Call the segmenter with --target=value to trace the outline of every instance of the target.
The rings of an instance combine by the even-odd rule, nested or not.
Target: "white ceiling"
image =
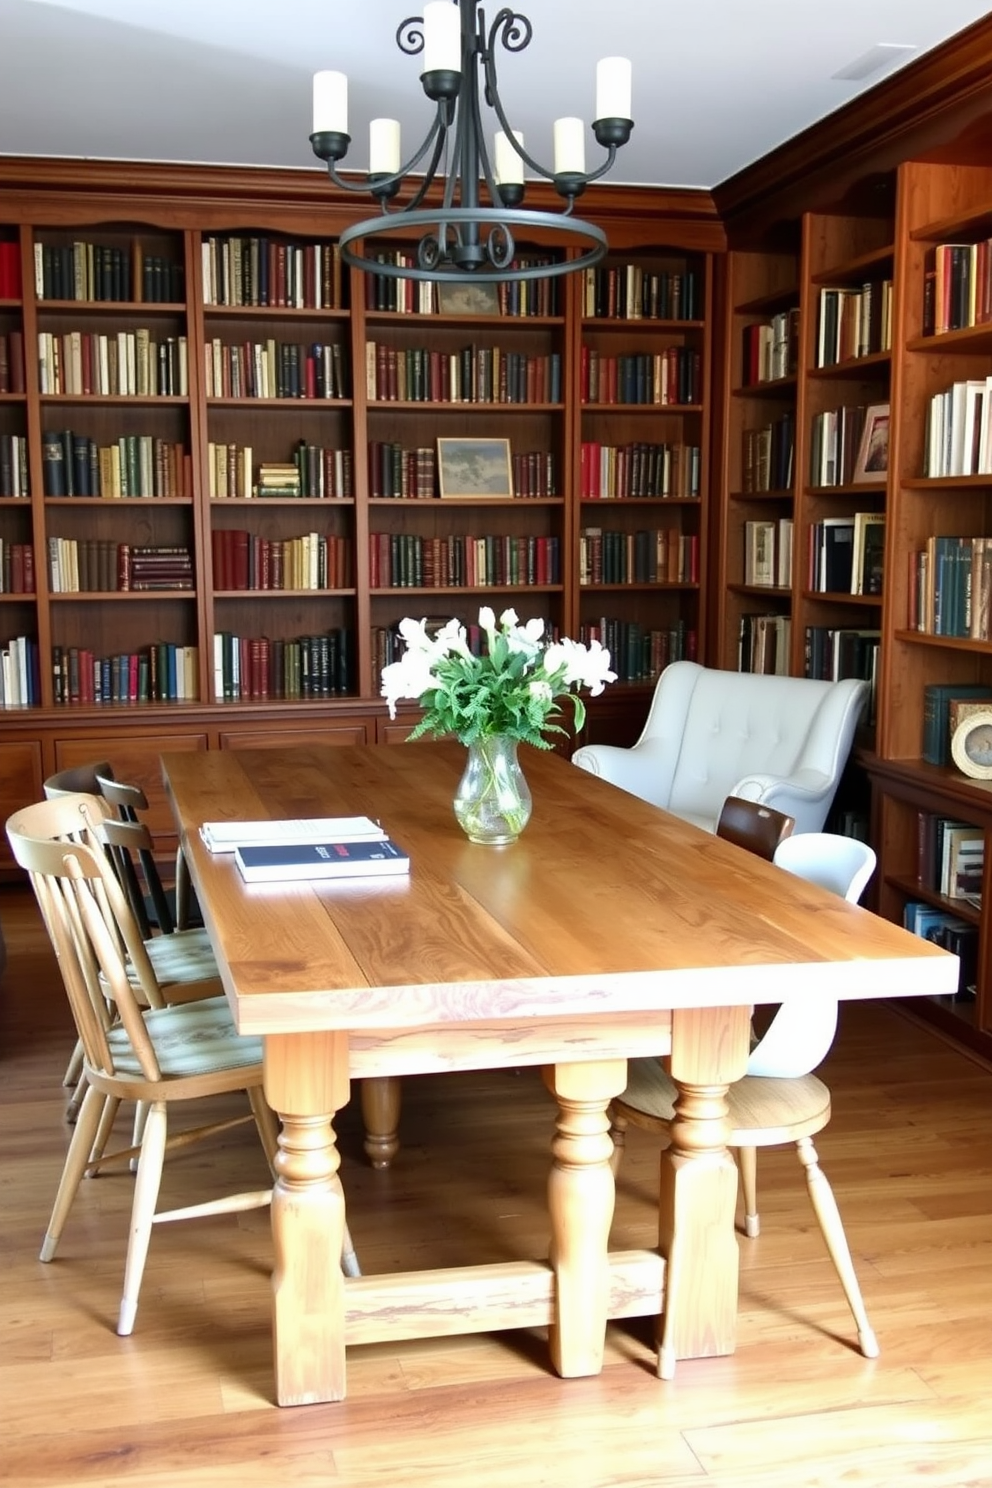
[[[367,121],[376,114],[401,118],[405,158],[426,131],[432,112],[418,84],[418,61],[399,52],[394,42],[396,26],[420,4],[413,0],[0,0],[0,153],[318,168],[309,148],[311,73],[330,66],[349,74],[352,149],[346,164],[367,168]],[[518,56],[498,51],[501,91],[508,114],[537,159],[551,160],[551,120],[562,114],[593,115],[595,61],[606,53],[633,58],[635,131],[609,178],[616,182],[712,187],[986,13],[985,5],[966,0],[633,0],[611,5],[599,0],[517,0],[535,28],[530,47]],[[832,76],[881,43],[915,47],[862,81],[840,81]],[[588,135],[587,163],[591,168],[599,149]],[[490,22],[500,6],[489,0]]]

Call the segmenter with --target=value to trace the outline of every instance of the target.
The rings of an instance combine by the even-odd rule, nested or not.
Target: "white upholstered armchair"
[[[851,747],[857,722],[868,695],[868,683],[852,680],[833,682],[709,669],[691,661],[671,663],[659,679],[645,727],[633,748],[589,744],[575,751],[571,762],[648,801],[712,832],[728,794],[758,801],[795,818],[797,833],[821,831]]]

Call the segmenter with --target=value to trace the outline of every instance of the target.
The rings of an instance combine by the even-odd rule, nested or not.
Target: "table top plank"
[[[490,1022],[667,1007],[772,1002],[820,989],[848,998],[953,991],[957,961],[938,948],[547,754],[521,751],[535,803],[531,822],[518,843],[497,849],[469,843],[455,821],[450,803],[465,759],[459,745],[445,744],[245,751],[164,756],[164,768],[198,891],[239,1022],[245,1032],[271,1029],[426,1027],[470,1020]],[[230,856],[212,857],[198,840],[198,826],[206,820],[355,815],[376,817],[411,857],[411,877],[281,885],[245,885]]]

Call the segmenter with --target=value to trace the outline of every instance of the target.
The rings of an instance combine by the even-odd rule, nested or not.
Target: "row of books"
[[[862,629],[851,627],[807,626],[805,634],[804,659],[804,675],[815,679],[834,681],[849,679],[865,680],[870,684],[868,704],[862,721],[870,727],[875,727],[876,713],[878,660],[881,636],[879,629]]]
[[[944,897],[969,901],[974,907],[981,905],[984,862],[984,831],[973,824],[936,813],[921,811],[918,815],[918,877],[922,886]]]
[[[597,527],[586,527],[580,532],[579,585],[666,583],[679,584],[697,583],[699,576],[699,541],[698,536],[683,534],[675,527],[632,532],[606,531]]]
[[[42,474],[44,495],[51,497],[95,497],[117,499],[136,497],[156,499],[190,499],[192,495],[192,458],[180,443],[168,441],[149,434],[122,435],[113,444],[105,445],[70,429],[50,430],[42,434]]]
[[[0,300],[19,300],[22,295],[21,256],[20,243],[16,238],[0,237]]]
[[[632,499],[654,497],[699,498],[701,479],[701,448],[695,445],[637,442],[616,446],[583,440],[580,451],[580,494],[582,499]]]
[[[579,624],[579,640],[586,644],[597,639],[610,654],[612,668],[621,682],[647,682],[655,680],[672,661],[697,659],[698,637],[696,630],[680,620],[671,627],[646,627],[634,622],[606,616]]]
[[[342,265],[338,243],[298,243],[261,236],[210,236],[201,241],[201,268],[204,305],[245,306],[267,306],[318,309],[342,308]]]
[[[34,640],[23,635],[11,638],[0,645],[0,708],[17,708],[39,705],[41,698],[38,646]]]
[[[434,446],[403,447],[399,442],[369,441],[369,495],[374,499],[432,500],[439,495],[437,453]],[[557,459],[553,451],[510,451],[510,471],[513,497],[521,499],[534,499],[558,496]]]
[[[27,498],[30,493],[29,467],[26,436],[0,432],[0,497],[13,498]]]
[[[992,377],[959,381],[932,397],[928,405],[923,472],[927,477],[945,477],[992,473]]]
[[[951,537],[934,535],[928,538],[926,547],[911,555],[907,621],[909,628],[928,634],[984,640],[992,639],[992,537]]]
[[[773,519],[751,519],[744,522],[744,584],[753,587],[789,587],[792,581],[793,522],[791,518]]]
[[[587,318],[608,319],[693,321],[702,319],[702,292],[698,274],[691,269],[676,271],[651,271],[636,263],[618,266],[602,266],[585,269],[583,277],[583,315]]]
[[[338,590],[353,587],[353,545],[350,538],[311,532],[289,539],[269,539],[242,529],[214,529],[211,534],[213,582],[216,591]]]
[[[785,491],[792,487],[794,476],[795,433],[795,414],[789,412],[763,426],[744,429],[742,437],[742,468],[741,489],[744,494],[753,494],[766,491]]]
[[[742,384],[747,387],[796,375],[798,366],[800,313],[797,306],[774,314],[769,321],[750,323],[743,328],[742,369]]]
[[[87,647],[52,646],[52,674],[54,702],[58,705],[90,705],[122,703],[193,702],[199,700],[199,665],[197,647],[159,642],[137,650],[100,656]]]
[[[892,306],[893,286],[891,278],[878,281],[869,281],[860,286],[822,287],[819,292],[816,366],[823,369],[850,360],[892,350]]]
[[[30,543],[14,542],[0,535],[0,594],[30,594],[35,592],[33,548]]]
[[[399,348],[370,340],[366,346],[366,393],[370,401],[408,402],[527,403],[558,404],[562,396],[562,360],[560,354],[532,355],[509,351],[499,346],[487,347],[474,344],[449,353],[422,347]]]
[[[938,334],[989,322],[992,317],[992,240],[987,239],[976,243],[945,243],[936,245],[928,254],[924,273],[923,334]]]
[[[73,331],[62,333],[38,332],[39,390],[43,395],[130,397],[187,397],[189,389],[187,339],[183,334],[160,339],[146,327],[133,331],[121,330],[110,334]]]
[[[924,686],[921,752],[922,759],[929,763],[945,766],[951,763],[951,740],[959,724],[977,706],[992,707],[992,688],[985,684],[935,683]]]
[[[738,668],[739,672],[769,675],[790,675],[791,618],[787,615],[746,612],[740,616],[738,636]]]
[[[826,518],[810,525],[807,570],[807,586],[813,593],[848,593],[856,595],[880,595],[883,590],[885,525],[885,514],[874,512],[857,512],[850,516]]]
[[[699,352],[692,348],[670,347],[662,352],[610,355],[584,345],[580,357],[580,397],[583,404],[694,405],[701,400],[701,360]]]
[[[849,485],[855,480],[868,409],[866,405],[846,405],[815,415],[811,422],[809,480],[812,485],[823,487]],[[878,479],[884,479],[884,465],[877,475]]]
[[[52,593],[155,591],[192,589],[192,557],[188,548],[169,546],[134,545],[106,539],[73,539],[53,536],[48,538],[49,584]]]
[[[238,344],[226,344],[216,336],[205,346],[205,393],[208,398],[227,399],[311,399],[322,400],[345,399],[350,395],[343,347],[339,343],[310,343],[284,342],[270,337],[264,342],[251,341]]]
[[[260,463],[256,477],[253,446],[208,441],[207,456],[208,491],[211,500],[260,498],[275,495],[312,499],[353,499],[353,459],[351,450],[309,444],[300,439],[292,452],[292,461]]]
[[[370,585],[372,589],[491,587],[561,584],[560,541],[557,536],[511,535],[424,537],[409,534],[371,533],[369,539]]]
[[[118,245],[79,240],[69,244],[34,243],[35,294],[39,300],[71,300],[79,302],[140,302],[179,304],[185,300],[184,270],[181,262],[159,254],[147,254],[138,239],[125,248]]]
[[[302,700],[347,695],[354,690],[352,633],[344,628],[333,628],[324,633],[308,634],[288,639],[238,635],[232,632],[219,632],[214,635],[213,658],[214,695],[218,701],[231,702],[261,699]]]
[[[941,946],[959,957],[960,964],[958,985],[954,1000],[958,1002],[974,1002],[976,997],[978,962],[979,927],[950,912],[921,901],[909,901],[904,905],[903,924],[906,929]]]
[[[16,327],[9,330],[0,330],[0,394],[24,393],[26,388],[23,332]]]

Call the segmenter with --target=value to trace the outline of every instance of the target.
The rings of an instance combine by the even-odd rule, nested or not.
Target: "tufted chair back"
[[[855,728],[868,694],[868,683],[854,680],[834,682],[707,669],[693,662],[679,661],[668,667],[659,680],[645,726],[636,744],[629,749],[600,745],[584,746],[573,755],[573,763],[712,832],[728,794],[759,802],[796,818],[796,833],[821,830],[853,742]]]

